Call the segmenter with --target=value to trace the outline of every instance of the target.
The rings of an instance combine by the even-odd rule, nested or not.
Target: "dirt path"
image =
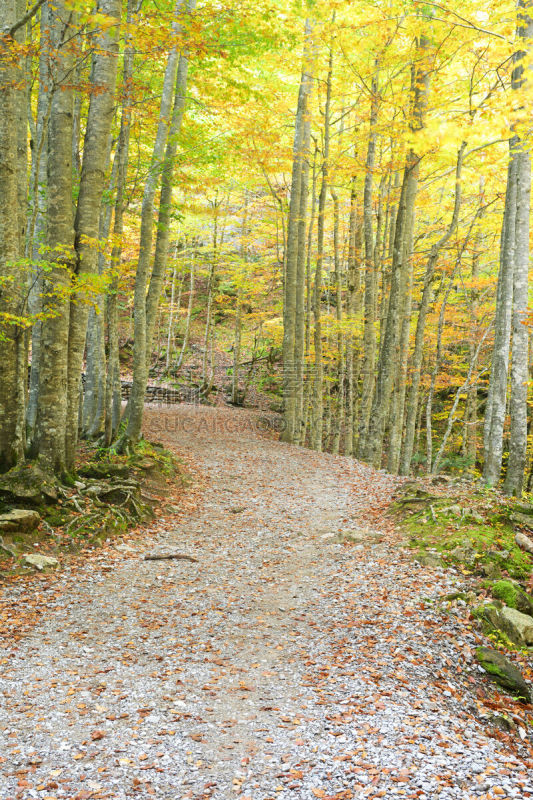
[[[364,543],[349,546],[339,543],[335,533],[359,529],[362,518],[389,498],[393,479],[346,458],[318,454],[265,439],[255,433],[261,419],[250,412],[183,407],[148,412],[150,435],[190,455],[206,475],[206,488],[198,511],[177,523],[155,531],[142,543],[147,552],[170,549],[193,555],[199,561],[144,562],[139,544],[123,545],[123,561],[91,562],[74,580],[67,575],[64,594],[52,604],[44,621],[0,658],[0,800],[11,798],[128,798],[246,800],[336,798],[533,798],[533,780],[521,758],[505,743],[489,736],[476,720],[476,684],[479,676],[470,652],[476,637],[452,615],[445,620],[432,608],[432,599],[453,589],[456,579],[439,571],[422,570],[376,529],[363,531]]]

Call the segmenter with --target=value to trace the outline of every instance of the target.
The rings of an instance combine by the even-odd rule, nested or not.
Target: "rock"
[[[513,732],[517,730],[517,726],[510,717],[504,714],[492,714],[489,718],[489,722],[496,728],[504,732],[508,733]]]
[[[478,661],[481,666],[492,679],[513,696],[527,703],[531,703],[531,695],[530,690],[521,673],[508,659],[499,652],[490,648],[482,647],[476,648],[476,656]]]
[[[526,515],[516,511],[513,511],[509,516],[510,521],[516,526],[523,527],[533,532],[533,516]],[[529,539],[526,535],[524,539]]]
[[[415,559],[421,566],[425,566],[433,568],[439,568],[443,566],[441,559],[436,554],[430,553],[419,553],[415,555]]]
[[[459,504],[455,504],[443,509],[443,513],[449,514],[456,517],[460,518],[463,514],[463,510]]]
[[[393,495],[397,509],[404,509],[412,511],[415,513],[425,505],[428,505],[434,502],[438,502],[440,498],[427,491],[427,489],[416,481],[407,481],[396,489]]]
[[[512,641],[521,646],[528,646],[533,645],[533,617],[522,613],[515,609],[504,606],[499,613],[500,627],[503,632],[507,634]]]
[[[519,646],[526,646],[533,645],[533,618],[514,609],[507,606],[502,606],[495,603],[489,603],[476,610],[475,615],[485,620],[491,627],[501,631],[513,642]]]
[[[532,617],[533,617],[533,597],[525,592],[517,583],[509,580],[500,580],[493,584],[491,591],[493,596],[501,601],[506,605]]]
[[[0,515],[0,531],[5,532],[26,533],[35,530],[39,525],[41,517],[36,511],[23,509],[16,509]]]
[[[88,478],[101,479],[111,477],[117,477],[124,478],[128,477],[130,469],[127,464],[119,464],[108,461],[103,461],[101,462],[89,462],[82,466],[78,471],[81,476]]]
[[[490,560],[488,563],[481,565],[481,571],[485,576],[491,580],[497,580],[502,577],[502,571],[500,567]]]
[[[517,546],[529,553],[533,555],[533,540],[523,533],[519,532],[515,536],[515,542]]]
[[[59,566],[58,560],[52,557],[42,555],[38,554],[24,554],[23,559],[24,563],[28,564],[40,571],[47,568],[55,567]]]
[[[57,500],[58,494],[56,480],[46,473],[37,465],[33,463],[17,466],[0,476],[0,494],[10,499],[20,500],[37,505]]]
[[[467,564],[469,564],[475,560],[476,552],[474,549],[469,546],[458,546],[450,551],[450,556],[455,560]]]
[[[528,503],[517,503],[514,508],[520,513],[527,515],[533,515],[533,505]]]

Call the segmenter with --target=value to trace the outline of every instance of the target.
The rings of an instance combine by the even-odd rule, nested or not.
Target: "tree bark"
[[[285,257],[285,271],[283,317],[283,386],[284,408],[284,428],[281,436],[284,441],[293,442],[295,437],[299,395],[296,375],[295,352],[299,323],[297,317],[301,303],[299,280],[301,273],[301,257],[299,252],[302,239],[300,227],[302,200],[302,176],[304,168],[306,133],[306,120],[312,84],[311,43],[312,29],[309,21],[306,20],[303,62],[295,123],[291,185],[287,233],[287,245]]]
[[[118,29],[120,25],[121,11],[121,0],[99,0],[98,11],[112,21],[109,27],[96,37],[91,69],[90,84],[92,92],[90,99],[84,141],[79,191],[75,222],[75,234],[76,264],[69,320],[67,382],[66,462],[69,471],[73,468],[78,440],[81,376],[89,310],[90,287],[98,273],[99,226],[105,175],[108,159],[110,133],[115,104],[115,90],[118,54]]]
[[[461,202],[461,172],[465,146],[464,142],[459,150],[456,167],[454,207],[450,223],[444,234],[432,246],[426,267],[422,294],[418,314],[411,368],[409,392],[407,402],[407,412],[404,438],[400,466],[400,474],[409,475],[414,445],[421,373],[425,328],[432,292],[432,285],[434,278],[435,270],[440,252],[450,239],[458,225]]]
[[[178,47],[176,43],[169,53],[164,76],[160,107],[158,126],[147,177],[145,182],[142,202],[139,253],[135,278],[134,299],[134,330],[133,383],[127,409],[127,427],[117,446],[119,450],[126,450],[137,443],[141,435],[145,391],[148,380],[148,357],[146,296],[148,284],[153,232],[154,199],[159,179],[168,133],[170,115],[178,61]],[[180,32],[179,15],[184,0],[177,0],[173,30],[174,40]]]
[[[48,9],[51,49],[54,55],[54,90],[48,123],[47,184],[48,189],[46,259],[52,262],[43,282],[43,313],[39,374],[39,400],[32,452],[39,457],[45,468],[58,475],[66,470],[67,364],[71,275],[74,264],[74,246],[72,164],[73,93],[71,81],[72,52],[67,42],[72,32],[70,15],[63,0],[59,0],[53,7]]]
[[[512,354],[510,400],[510,424],[509,457],[504,487],[505,494],[521,496],[523,486],[527,447],[527,404],[529,369],[529,332],[526,324],[528,309],[528,282],[530,226],[531,163],[529,149],[525,142],[521,142],[517,156],[517,174],[514,265],[513,287],[512,340]],[[533,5],[532,0],[520,0],[518,15],[518,35],[528,50],[533,36],[533,20],[528,12]],[[527,74],[520,62],[514,77],[516,88],[525,84]],[[517,55],[521,62],[527,54],[525,50]]]
[[[7,32],[17,20],[15,0],[0,0],[0,15],[3,30],[0,30],[0,95],[2,106],[0,117],[0,191],[2,198],[2,208],[0,212],[0,277],[4,279],[0,285],[0,339],[2,343],[2,357],[0,361],[0,472],[7,470],[23,458],[24,444],[24,412],[23,397],[19,397],[20,385],[20,353],[24,338],[22,329],[16,322],[16,318],[21,312],[21,302],[23,291],[16,263],[21,254],[19,176],[17,153],[18,144],[16,72],[17,54],[12,38]]]

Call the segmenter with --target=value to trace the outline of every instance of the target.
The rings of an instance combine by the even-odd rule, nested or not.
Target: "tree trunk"
[[[48,9],[51,47],[53,54],[55,92],[52,97],[48,128],[47,180],[48,194],[47,225],[47,257],[52,263],[43,283],[43,313],[39,373],[39,400],[32,452],[38,456],[46,469],[58,474],[66,470],[67,364],[71,273],[74,263],[74,246],[72,164],[73,91],[71,82],[72,52],[67,42],[72,34],[69,24],[69,13],[63,0],[60,1]]]
[[[82,166],[75,224],[75,244],[77,259],[73,296],[71,302],[69,322],[67,382],[66,462],[69,471],[73,468],[77,448],[82,367],[89,309],[87,287],[98,273],[98,247],[100,215],[105,176],[108,159],[110,133],[115,104],[115,90],[118,54],[118,31],[121,15],[121,4],[119,0],[99,0],[98,11],[114,21],[107,29],[97,36],[92,61],[90,84],[93,89],[90,99],[84,141]]]
[[[0,338],[2,342],[2,357],[0,361],[0,472],[6,471],[24,457],[24,412],[23,397],[19,397],[20,383],[20,351],[23,346],[23,331],[12,318],[20,315],[23,291],[16,263],[21,254],[21,247],[19,203],[19,174],[17,158],[18,137],[17,114],[17,89],[16,53],[11,37],[2,33],[0,40],[0,95],[2,99],[2,109],[0,115],[0,191],[2,198],[2,208],[0,212],[0,277],[7,280],[0,285]],[[0,13],[3,26],[9,28],[17,21],[15,0],[0,0]]]
[[[440,252],[450,239],[458,224],[461,201],[461,173],[465,144],[463,143],[459,151],[456,168],[454,208],[449,226],[443,236],[432,246],[426,267],[422,295],[419,307],[412,360],[409,391],[407,403],[407,413],[404,439],[400,467],[400,474],[409,475],[414,444],[423,352],[425,328],[432,292],[432,285],[436,266]]]
[[[367,440],[365,444],[365,458],[375,466],[380,467],[381,463],[385,423],[388,417],[394,380],[399,368],[401,293],[402,283],[406,286],[407,266],[406,261],[412,247],[412,233],[419,172],[420,157],[411,149],[407,155],[398,210],[395,223],[394,244],[391,271],[391,284],[387,316],[378,365],[376,383]],[[413,93],[414,97],[410,125],[411,130],[415,131],[423,128],[430,77],[430,66],[428,62],[428,40],[422,34],[417,46],[417,66],[413,68]]]
[[[302,269],[300,249],[301,241],[302,177],[306,155],[304,151],[306,139],[306,120],[312,84],[311,59],[311,24],[306,20],[304,53],[295,124],[291,186],[287,234],[287,245],[285,259],[285,271],[283,317],[283,373],[284,427],[281,438],[285,441],[293,442],[296,434],[295,426],[298,412],[299,394],[296,376],[295,351],[300,322],[296,315],[301,313],[301,308],[303,287],[299,285]]]
[[[484,427],[484,461],[483,478],[490,487],[499,481],[501,469],[503,449],[503,432],[506,408],[509,356],[511,329],[516,215],[518,158],[515,149],[518,137],[512,137],[510,144],[510,158],[508,167],[507,186],[500,249],[500,266],[497,289],[493,352]]]
[[[526,460],[527,442],[527,404],[529,369],[529,357],[528,348],[529,332],[526,324],[528,312],[528,280],[529,258],[530,221],[531,164],[528,145],[524,142],[520,144],[517,156],[517,174],[514,265],[513,289],[511,389],[510,394],[510,426],[509,457],[504,487],[505,494],[520,496],[522,492]],[[520,38],[528,47],[533,36],[533,20],[526,9],[530,9],[533,5],[532,0],[520,0],[519,7],[518,33]],[[521,72],[513,77],[517,88],[525,82],[526,76],[520,63],[518,68]],[[523,52],[517,55],[522,60],[528,53]]]
[[[180,56],[177,73],[173,109],[165,155],[162,167],[161,187],[153,270],[150,280],[146,303],[146,319],[147,357],[149,361],[154,330],[155,318],[168,262],[170,227],[172,207],[172,194],[174,182],[174,169],[179,137],[181,130],[185,107],[188,70],[189,62],[188,53],[185,49]],[[187,0],[187,11],[191,12],[196,4],[196,0]]]
[[[363,194],[363,228],[365,253],[364,272],[364,322],[363,345],[364,358],[362,367],[363,377],[358,445],[358,454],[361,458],[366,451],[375,381],[376,340],[375,317],[374,246],[372,224],[372,199],[373,177],[377,135],[375,130],[378,114],[378,80],[377,72],[372,81],[371,92],[370,126],[365,169],[365,174]]]
[[[127,450],[131,446],[135,446],[141,435],[145,393],[148,380],[148,361],[146,296],[148,284],[153,232],[154,199],[159,179],[169,128],[169,122],[178,61],[178,49],[176,44],[169,53],[163,83],[157,132],[152,153],[149,171],[145,182],[142,202],[139,251],[135,280],[134,297],[134,331],[133,382],[127,409],[127,427],[117,446],[119,450]],[[173,40],[177,38],[180,31],[180,26],[177,18],[184,0],[177,0],[173,30]]]
[[[107,368],[105,392],[105,409],[104,438],[106,446],[110,446],[116,435],[119,426],[121,406],[121,395],[117,298],[119,285],[118,276],[122,252],[123,222],[126,205],[125,196],[129,157],[129,148],[131,121],[132,80],[135,50],[132,46],[130,28],[135,16],[135,0],[128,0],[126,23],[126,39],[123,59],[122,92],[122,109],[119,136],[115,156],[117,164],[116,191],[114,207],[113,242],[110,259],[110,285],[106,298],[107,344]]]
[[[311,447],[321,452],[323,443],[323,382],[322,333],[321,308],[322,278],[322,271],[324,255],[324,236],[326,203],[328,190],[329,170],[330,126],[330,117],[332,86],[333,60],[333,50],[330,46],[329,62],[326,89],[326,101],[324,115],[324,137],[323,158],[321,171],[322,179],[318,203],[317,222],[317,255],[314,279],[313,299],[315,370],[313,389],[313,408],[312,412],[313,428],[311,432]]]
[[[176,370],[179,371],[182,365],[187,349],[189,337],[194,295],[195,281],[195,254],[193,250],[191,254],[190,271],[190,276],[189,295],[185,330],[183,336],[182,346],[176,366]]]

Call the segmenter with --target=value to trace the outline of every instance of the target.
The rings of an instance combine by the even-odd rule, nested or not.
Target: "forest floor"
[[[460,573],[418,566],[385,512],[398,481],[353,460],[285,445],[264,430],[264,418],[256,412],[233,409],[181,406],[147,409],[147,435],[172,448],[194,466],[194,482],[184,506],[166,508],[142,534],[123,539],[61,572],[49,584],[43,575],[36,595],[46,611],[34,626],[3,640],[0,656],[0,800],[110,798],[296,800],[398,797],[430,800],[533,797],[532,754],[525,740],[489,728],[492,691],[476,664],[472,651],[481,638],[464,609],[444,614],[437,600],[461,584]],[[4,590],[12,604],[24,604],[30,592],[22,582]],[[198,560],[144,561],[144,555],[165,552],[186,554]]]

